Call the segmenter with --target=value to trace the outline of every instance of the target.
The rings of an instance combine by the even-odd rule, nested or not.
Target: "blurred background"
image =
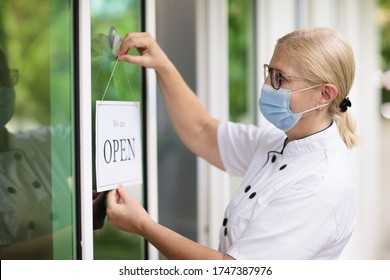
[[[390,149],[389,143],[390,137],[390,100],[390,49],[390,1],[386,0],[382,0],[378,2],[377,11],[378,27],[380,34],[380,53],[381,63],[379,71],[382,78],[380,86],[381,90],[380,112],[381,114],[381,149],[381,164],[382,196],[383,215],[382,240],[383,245],[378,255],[379,258],[390,259],[390,205],[389,201],[390,197],[390,171]]]
[[[246,123],[260,123],[264,120],[259,114],[256,101],[263,81],[262,65],[269,62],[276,39],[294,29],[309,26],[326,26],[338,30],[350,40],[354,49],[357,68],[355,83],[350,95],[353,104],[351,112],[356,118],[362,145],[354,151],[354,163],[358,178],[361,202],[358,228],[344,257],[355,259],[390,259],[390,172],[390,148],[388,144],[390,139],[390,118],[389,114],[390,88],[390,29],[390,0],[324,1],[296,0],[257,1],[243,0],[214,1],[185,1],[165,0],[157,2],[157,39],[183,75],[185,79],[211,112],[222,119]],[[158,124],[159,138],[159,158],[158,171],[159,189],[165,191],[159,193],[159,221],[195,240],[217,248],[218,242],[218,231],[222,218],[220,214],[239,183],[241,178],[227,178],[191,155],[176,138],[168,118],[160,95],[158,95]],[[226,196],[225,184],[230,185],[230,195]],[[227,50],[223,49],[224,44],[228,45]]]
[[[63,216],[72,226],[65,243],[56,234],[61,228],[53,218],[48,234],[53,234],[52,247],[54,259],[81,259],[78,246],[82,224],[78,205],[77,186],[81,177],[78,146],[79,133],[77,125],[79,111],[77,84],[89,83],[91,87],[91,122],[94,122],[94,101],[100,99],[114,66],[115,57],[110,51],[108,32],[113,25],[121,36],[131,31],[150,30],[191,87],[214,116],[224,120],[258,124],[263,121],[257,108],[258,92],[263,81],[262,64],[269,62],[277,38],[294,29],[309,26],[327,26],[338,30],[350,40],[354,48],[357,67],[355,83],[351,93],[352,106],[351,111],[357,121],[362,145],[354,150],[354,166],[357,171],[361,198],[359,225],[344,258],[356,259],[390,259],[390,108],[390,0],[205,0],[89,0],[91,37],[79,37],[76,14],[80,0],[0,0],[0,47],[6,54],[10,68],[18,70],[15,113],[6,126],[7,131],[29,141],[33,131],[45,128],[66,127],[68,134],[47,134],[48,156],[48,169],[41,174],[49,184],[48,193],[52,198],[49,202],[58,213],[59,219]],[[230,178],[193,156],[181,143],[174,132],[160,94],[158,92],[155,111],[147,113],[154,117],[153,124],[156,129],[156,186],[150,181],[138,186],[126,188],[148,208],[157,207],[157,213],[154,217],[161,223],[191,239],[214,248],[218,248],[218,235],[224,208],[239,184],[241,178]],[[94,259],[133,259],[156,258],[148,252],[143,239],[115,230],[105,223],[104,227],[93,232]],[[138,67],[118,65],[112,82],[107,93],[106,100],[136,100],[144,103],[146,86],[143,73]],[[87,41],[91,43],[91,81],[82,79],[77,66],[83,59],[76,48]],[[69,171],[64,180],[57,180],[56,173],[64,164]],[[64,200],[59,188],[69,188],[71,197]],[[30,164],[33,170],[40,167],[43,163],[32,160]],[[154,199],[146,199],[153,188],[158,190]],[[153,6],[152,19],[148,18],[145,9]],[[150,171],[145,157],[145,173],[154,174]],[[154,151],[148,144],[145,139],[145,150]],[[147,20],[152,23],[153,28],[144,27]],[[64,155],[57,155],[58,150],[69,151]],[[159,90],[148,87],[149,94]],[[146,131],[146,118],[141,125]],[[93,141],[86,148],[94,149]]]

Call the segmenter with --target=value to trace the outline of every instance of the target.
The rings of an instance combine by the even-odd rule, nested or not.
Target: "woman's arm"
[[[197,97],[184,81],[179,72],[151,36],[147,33],[128,33],[125,37],[118,53],[120,60],[150,68],[155,69],[159,85],[162,91],[165,102],[173,124],[177,133],[182,141],[192,152],[208,161],[219,168],[223,169],[223,165],[219,153],[217,139],[217,133],[219,121],[211,117]],[[139,55],[132,55],[127,52],[135,47],[138,51]]]
[[[107,197],[107,212],[108,222],[117,228],[123,230],[143,236],[147,240],[159,250],[163,255],[169,259],[203,260],[234,259],[230,256],[222,253],[194,242],[167,228],[159,224],[152,220],[145,210],[137,201],[127,194],[124,188],[120,186],[117,189],[110,192]]]

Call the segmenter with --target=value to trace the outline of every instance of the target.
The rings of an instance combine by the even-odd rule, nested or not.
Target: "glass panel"
[[[255,39],[255,22],[254,18],[255,8],[255,4],[253,0],[229,0],[228,3],[229,57],[229,115],[231,121],[250,124],[255,124],[258,110],[256,99],[256,85],[258,81],[256,78]],[[231,193],[234,193],[236,189],[240,184],[241,179],[237,177],[230,177]]]
[[[162,94],[158,91],[157,98],[157,121],[158,143],[158,182],[159,190],[158,205],[159,223],[175,231],[192,240],[197,241],[197,219],[197,160],[194,154],[187,149],[178,137],[171,122]],[[189,1],[156,1],[157,17],[157,40],[159,44],[179,70],[187,84],[196,92],[196,40],[195,17],[196,5],[195,0]],[[166,259],[161,254],[160,259]]]
[[[73,95],[72,12],[72,1],[54,0],[1,0],[0,5],[0,117],[1,121],[0,146],[0,254],[2,259],[76,259],[74,204],[75,199],[74,184],[74,123],[72,111]]]
[[[390,166],[390,148],[388,139],[390,139],[390,35],[390,0],[380,0],[378,3],[378,12],[377,16],[378,26],[380,33],[380,54],[381,68],[382,72],[378,87],[381,87],[381,103],[380,107],[382,116],[380,128],[381,134],[381,139],[382,139],[380,148],[381,154],[381,177],[382,185],[381,189],[383,210],[384,216],[388,217],[390,212],[390,206],[387,200],[390,195],[390,175],[388,171]],[[385,246],[381,246],[379,255],[381,259],[390,259],[390,219],[383,219],[382,228],[382,244],[388,244]]]
[[[257,103],[253,102],[256,96],[255,61],[255,35],[255,23],[253,15],[255,6],[252,0],[228,0],[229,48],[229,106],[230,121],[249,123],[256,123],[256,113]]]
[[[105,89],[107,85],[115,64],[115,57],[112,53],[109,40],[109,33],[111,26],[115,27],[117,34],[124,37],[127,32],[141,31],[141,1],[137,0],[91,0],[92,56],[92,96],[93,100],[92,107],[92,123],[95,124],[95,100],[102,100]],[[141,237],[121,231],[115,229],[106,222],[104,226],[94,232],[94,259],[145,259],[144,241]],[[117,66],[104,98],[104,100],[127,101],[141,101],[142,91],[142,82],[141,67],[126,63],[118,62]],[[142,184],[137,186],[129,186],[125,188],[139,201],[143,201],[143,193],[144,187]],[[95,146],[94,139],[93,146]],[[96,214],[94,218],[96,221]]]
[[[381,45],[381,62],[382,74],[383,78],[381,80],[382,84],[381,85],[381,113],[382,117],[386,120],[390,120],[390,42],[388,34],[390,33],[390,21],[388,15],[390,11],[390,0],[379,0],[378,17],[378,21],[380,33]]]

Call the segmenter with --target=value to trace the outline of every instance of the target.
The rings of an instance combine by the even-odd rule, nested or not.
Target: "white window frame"
[[[91,193],[92,183],[92,133],[91,104],[92,100],[91,95],[91,44],[89,38],[91,38],[91,24],[90,1],[79,1],[79,51],[79,91],[80,117],[79,121],[80,127],[80,147],[78,147],[80,154],[80,175],[81,197],[81,241],[82,259],[93,260],[93,228],[92,205]]]
[[[227,0],[196,0],[196,6],[197,70],[197,92],[200,99],[212,116],[221,120],[228,120],[228,35]],[[198,226],[198,241],[202,244],[217,249],[219,242],[219,232],[223,219],[224,211],[229,201],[229,178],[226,173],[210,165],[201,159],[198,159]]]

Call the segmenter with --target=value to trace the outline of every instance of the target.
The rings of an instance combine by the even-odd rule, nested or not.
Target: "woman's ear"
[[[323,87],[321,94],[320,101],[322,103],[329,103],[334,99],[335,99],[338,93],[337,87],[335,85],[331,84],[325,84]]]

